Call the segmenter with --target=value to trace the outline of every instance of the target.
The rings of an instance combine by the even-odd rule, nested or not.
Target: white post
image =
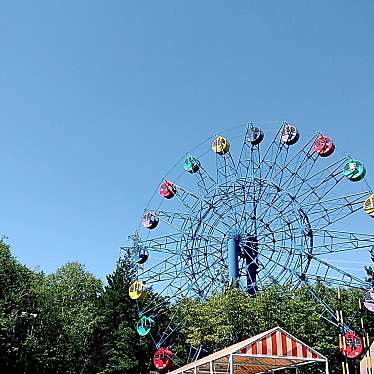
[[[214,374],[213,367],[213,363],[214,362],[210,361],[210,374]]]
[[[234,374],[234,359],[233,354],[230,354],[229,359],[229,372],[230,374]]]
[[[328,374],[329,374],[329,371],[328,360],[326,359],[325,373]]]

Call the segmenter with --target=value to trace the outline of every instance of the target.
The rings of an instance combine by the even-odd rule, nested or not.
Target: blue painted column
[[[239,273],[239,265],[238,261],[239,249],[239,242],[235,235],[229,235],[228,244],[228,258],[229,276],[229,280],[230,284],[234,287],[238,287]]]

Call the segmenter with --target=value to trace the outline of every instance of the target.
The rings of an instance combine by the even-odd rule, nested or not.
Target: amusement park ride
[[[374,195],[365,179],[366,169],[361,161],[346,155],[337,159],[333,156],[336,146],[330,137],[320,133],[315,134],[300,148],[297,144],[302,136],[293,124],[282,122],[273,139],[265,147],[265,132],[251,123],[246,127],[240,146],[234,148],[227,137],[217,136],[209,140],[211,147],[204,143],[185,156],[183,165],[178,166],[183,173],[179,177],[163,179],[160,184],[158,198],[152,200],[155,205],[146,208],[138,231],[131,237],[132,245],[123,248],[132,253],[138,265],[137,281],[130,286],[129,295],[135,301],[140,299],[137,329],[140,336],[151,336],[156,348],[153,360],[155,368],[165,372],[174,365],[171,341],[174,331],[184,322],[174,316],[163,332],[158,329],[158,313],[166,299],[172,303],[187,297],[205,299],[228,286],[239,287],[254,297],[275,281],[280,284],[295,287],[303,285],[309,288],[312,295],[324,308],[324,317],[341,330],[341,350],[346,357],[353,358],[362,354],[363,340],[345,325],[341,316],[314,292],[311,286],[317,281],[333,286],[367,289],[368,285],[365,281],[331,264],[328,258],[346,252],[373,248],[374,236],[336,230],[336,223],[363,209],[370,216],[374,218]],[[146,297],[147,291],[152,289],[162,295],[163,299]],[[372,296],[364,302],[372,307]],[[341,190],[345,191],[344,195],[336,194]]]

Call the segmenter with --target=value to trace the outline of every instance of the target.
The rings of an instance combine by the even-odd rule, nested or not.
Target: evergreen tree
[[[24,373],[32,360],[32,354],[35,348],[34,340],[32,335],[36,314],[35,314],[37,298],[35,290],[35,286],[40,276],[19,263],[11,253],[9,246],[0,240],[0,372],[8,373]]]
[[[129,288],[136,278],[136,269],[129,256],[125,256],[118,261],[115,271],[107,277],[107,285],[98,302],[98,320],[92,342],[92,372],[104,374],[115,373],[137,373],[139,374],[146,373],[149,366],[149,356],[148,347],[142,344],[140,337],[136,331],[136,324],[138,320],[138,315],[136,303],[129,296]]]

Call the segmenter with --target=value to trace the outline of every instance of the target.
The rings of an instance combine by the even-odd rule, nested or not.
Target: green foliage
[[[152,370],[151,360],[154,349],[150,338],[140,338],[136,331],[136,324],[139,318],[136,303],[128,297],[128,288],[136,278],[135,267],[128,255],[119,260],[113,273],[108,275],[106,287],[80,264],[76,262],[66,264],[50,275],[32,271],[16,260],[5,243],[0,241],[0,373],[35,374],[69,373],[94,374],[126,373],[146,374]],[[174,306],[152,290],[148,290],[144,303],[152,301],[159,306],[155,331],[164,331],[171,316],[176,314],[186,322],[171,341],[173,351],[182,359],[186,358],[190,345],[197,347],[203,346],[210,353],[279,325],[329,358],[330,368],[333,373],[340,371],[340,358],[337,346],[338,329],[329,323],[322,317],[324,310],[307,289],[302,287],[294,291],[275,283],[255,298],[238,289],[229,288],[221,294],[216,294],[204,302],[193,299],[186,299]],[[360,318],[362,314],[358,313],[358,299],[362,298],[362,292],[354,289],[341,289],[343,316],[356,331],[360,332]],[[313,291],[335,310],[338,306],[336,289],[316,284]],[[366,313],[365,318],[369,332],[374,330],[374,318]],[[368,277],[373,283],[373,273],[368,267]]]
[[[107,284],[103,290],[101,282],[85,270],[84,266],[76,262],[66,264],[50,275],[34,272],[19,263],[11,254],[9,247],[0,242],[0,372],[9,373],[129,373],[147,373],[149,365],[152,347],[141,341],[135,329],[138,317],[136,305],[128,296],[128,290],[135,277],[135,268],[129,259],[123,259],[118,262],[115,270],[107,279]]]
[[[85,271],[84,267],[78,263],[68,263],[49,276],[45,277],[44,281],[40,288],[40,315],[38,328],[35,335],[40,341],[40,355],[47,368],[66,373],[75,373],[84,372],[87,365],[87,358],[86,354],[96,321],[96,306],[98,296],[102,289],[101,282],[91,274]],[[48,327],[48,332],[43,328]]]
[[[312,299],[306,290],[302,288],[292,292],[287,288],[275,284],[255,298],[252,298],[242,291],[235,289],[228,289],[222,294],[214,296],[204,303],[189,301],[181,306],[185,310],[187,322],[185,332],[190,343],[194,345],[202,345],[212,350],[217,350],[274,327],[278,325],[284,328],[301,339],[311,343],[320,349],[335,347],[335,335],[332,331],[333,327],[320,318],[320,305]],[[326,331],[330,332],[332,339],[326,338]]]
[[[338,349],[338,329],[322,317],[324,310],[320,303],[313,298],[310,292],[305,286],[292,291],[288,288],[275,283],[253,299],[244,292],[237,289],[228,289],[222,294],[215,295],[205,302],[186,300],[179,306],[183,311],[187,322],[183,328],[183,332],[188,342],[195,346],[203,346],[211,352],[223,348],[277,326],[283,328],[329,358],[331,372],[338,372],[341,358]],[[341,289],[343,304],[343,312],[345,316],[357,316],[358,300],[362,296],[362,292],[354,289]],[[336,307],[337,293],[336,289],[324,287],[318,284],[313,288],[316,294],[323,295],[323,299],[334,308]],[[350,321],[355,324],[354,320]]]
[[[32,328],[32,322],[30,318],[26,317],[22,318],[22,311],[27,317],[28,313],[33,313],[36,308],[37,300],[37,286],[40,276],[34,273],[21,264],[12,256],[8,245],[0,241],[0,349],[0,372],[10,372],[15,373],[19,372],[21,368],[27,366],[27,355],[33,348],[33,342],[28,333]]]
[[[117,373],[146,373],[148,369],[149,359],[151,353],[148,346],[143,344],[135,329],[136,324],[139,317],[137,312],[136,305],[130,298],[128,293],[129,287],[135,279],[135,268],[128,256],[118,261],[115,271],[107,277],[107,284],[98,302],[98,322],[95,328],[93,341],[92,372],[97,372],[102,374]]]
[[[92,334],[96,318],[96,307],[98,295],[101,291],[101,282],[91,274],[85,271],[83,266],[77,263],[68,263],[49,276],[34,272],[19,264],[11,254],[9,247],[0,242],[0,284],[2,291],[0,299],[0,364],[5,373],[78,373],[85,372],[87,346]]]

